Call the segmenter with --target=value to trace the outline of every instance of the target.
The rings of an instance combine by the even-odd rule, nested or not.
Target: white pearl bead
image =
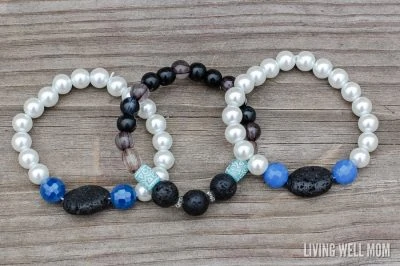
[[[266,73],[265,73],[263,68],[259,66],[253,66],[248,69],[247,74],[250,77],[254,84],[254,86],[259,86],[263,84],[266,80]]]
[[[313,69],[314,65],[316,60],[314,55],[311,52],[307,51],[301,51],[297,56],[296,61],[296,65],[299,70],[304,71],[309,71]]]
[[[75,88],[80,89],[82,89],[88,87],[90,83],[90,76],[89,72],[85,69],[80,69],[77,69],[72,72],[71,77],[72,84]]]
[[[64,74],[59,74],[54,77],[52,84],[52,89],[58,93],[59,94],[66,94],[70,92],[72,88],[72,83],[71,78]]]
[[[135,191],[136,195],[139,200],[144,202],[149,201],[152,199],[151,192],[149,191],[139,183],[135,186]]]
[[[41,116],[43,114],[44,110],[44,106],[38,98],[31,98],[27,100],[26,101],[24,104],[24,112],[28,115],[33,118],[37,118]]]
[[[233,106],[228,106],[226,107],[225,107],[222,113],[222,118],[223,122],[227,125],[233,124],[240,123],[243,117],[242,111],[241,111],[239,107]]]
[[[271,58],[266,58],[268,59],[263,60],[260,65],[263,69],[266,75],[266,78],[274,78],[278,75],[280,70],[279,67],[279,66],[276,60]]]
[[[354,149],[353,149],[349,157],[352,162],[359,168],[363,168],[367,166],[369,164],[370,160],[370,155],[368,151],[366,149],[362,148],[356,148]]]
[[[15,151],[20,152],[25,149],[30,148],[32,143],[32,140],[29,134],[25,132],[18,132],[13,135],[11,143],[12,143],[12,146]]]
[[[22,167],[26,169],[30,169],[33,166],[39,162],[39,157],[38,153],[34,150],[30,148],[26,149],[24,149],[19,155],[19,163]]]
[[[131,97],[131,87],[126,87],[128,88],[124,88],[122,91],[121,96],[122,101],[127,98]]]
[[[295,65],[296,61],[296,57],[294,56],[292,52],[288,51],[282,51],[277,55],[276,60],[278,64],[280,69],[283,71],[288,71],[292,69]]]
[[[367,115],[362,115],[359,119],[358,123],[359,129],[363,132],[374,132],[378,129],[379,125],[379,121],[377,117],[375,115],[371,114],[365,114]]]
[[[107,86],[109,79],[110,76],[109,75],[108,71],[103,68],[95,68],[97,69],[93,69],[90,74],[90,81],[92,85],[96,88],[103,88]]]
[[[147,119],[146,124],[146,129],[147,129],[149,133],[154,134],[164,131],[166,128],[166,121],[164,117],[158,114],[155,114],[153,115]]]
[[[140,106],[139,113],[138,111],[138,116],[143,119],[147,119],[151,116],[155,114],[157,110],[155,103],[150,99],[146,99],[144,100],[139,102]]]
[[[238,143],[237,142],[245,139],[246,135],[246,131],[243,125],[239,124],[234,124],[228,125],[228,126],[225,131],[225,137],[228,142],[232,144]]]
[[[152,170],[156,173],[161,180],[165,181],[169,180],[169,174],[165,168],[161,167],[154,167]]]
[[[372,109],[372,103],[368,98],[364,97],[360,97],[356,99],[355,99],[352,104],[352,110],[354,114],[360,117],[360,116],[371,113]]]
[[[363,133],[359,136],[358,140],[358,144],[360,148],[364,148],[369,151],[367,152],[372,152],[376,150],[378,146],[379,142],[378,138],[375,134],[371,132],[366,132],[368,133]]]
[[[164,168],[167,170],[171,168],[174,165],[175,159],[172,153],[168,150],[161,150],[163,151],[158,151],[154,156],[154,162],[155,166]]]
[[[243,105],[245,102],[246,97],[242,89],[237,87],[231,87],[225,94],[225,100],[228,106],[229,105],[239,107]]]
[[[171,148],[173,141],[172,136],[167,132],[163,131],[154,135],[152,139],[152,143],[154,148],[159,151],[162,150],[167,150]]]
[[[250,159],[253,156],[254,152],[254,148],[253,144],[246,140],[241,140],[234,145],[234,154],[236,158],[237,159],[243,161]]]
[[[323,58],[319,58],[315,63],[313,67],[313,72],[316,77],[320,79],[323,79],[328,78],[329,74],[332,72],[333,66],[333,65],[330,60]]]
[[[341,92],[342,98],[349,102],[353,102],[355,100],[360,97],[362,92],[360,87],[359,84],[352,82],[348,82],[342,87]]]
[[[59,94],[50,87],[45,87],[41,89],[40,90],[38,94],[38,98],[45,107],[52,107],[56,105],[59,99]]]
[[[49,171],[47,167],[47,166],[44,165],[39,163],[30,168],[28,174],[29,179],[33,184],[40,185],[43,181],[49,177]]]
[[[33,122],[31,117],[24,113],[20,113],[13,117],[12,123],[13,129],[17,132],[29,132],[31,129],[33,125]]]
[[[107,84],[107,90],[111,96],[118,97],[122,95],[122,90],[127,87],[127,83],[125,79],[119,76],[114,76],[110,78]]]
[[[347,83],[349,79],[348,75],[346,71],[340,68],[336,68],[329,74],[328,79],[329,84],[334,88],[339,89],[340,89]]]
[[[248,164],[248,168],[250,172],[254,175],[262,175],[266,170],[268,166],[268,161],[265,156],[259,154],[255,154],[249,159]]]
[[[251,75],[245,74],[239,74],[235,79],[234,83],[234,87],[236,87],[242,89],[245,94],[250,93],[254,88],[254,82],[250,76]]]

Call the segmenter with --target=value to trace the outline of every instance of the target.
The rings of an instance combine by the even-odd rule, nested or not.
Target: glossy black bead
[[[206,73],[205,78],[205,82],[207,86],[215,88],[220,87],[221,82],[222,78],[222,74],[217,70],[213,69],[209,69]]]
[[[160,181],[160,182],[156,184],[153,188],[152,193],[152,198],[155,203],[159,206],[164,207],[168,207],[172,206],[177,203],[177,202],[179,198],[179,193],[177,188],[175,184],[169,181]]]
[[[159,79],[160,83],[160,85],[165,86],[172,84],[175,80],[176,79],[176,75],[172,68],[170,67],[166,67],[162,68],[157,71],[157,75]]]
[[[216,200],[227,200],[231,198],[235,193],[237,188],[237,184],[233,177],[227,174],[223,173],[215,176],[212,180],[210,184],[210,190],[214,195]]]
[[[127,97],[129,98],[125,98],[120,104],[120,109],[123,114],[131,115],[132,116],[136,114],[139,110],[139,104],[137,99],[133,97]]]
[[[261,130],[260,126],[256,123],[255,122],[251,122],[246,125],[245,126],[246,130],[246,134],[247,140],[252,141],[256,141],[261,135]]]
[[[127,132],[133,132],[136,128],[136,120],[133,116],[124,114],[120,116],[119,117],[117,121],[117,127],[120,131]]]
[[[207,69],[206,71],[206,67],[202,64],[200,63],[192,63],[190,66],[189,78],[195,81],[200,81],[204,79],[206,75]]]
[[[287,183],[287,187],[289,191],[296,195],[304,197],[313,197],[318,196],[328,191],[331,187],[333,182],[331,176],[331,172],[327,169],[322,167],[316,166],[309,166],[307,167],[303,167],[296,170],[290,174]]]
[[[243,124],[247,124],[256,120],[256,111],[250,106],[242,106],[241,108],[243,116],[242,119],[241,123]]]
[[[110,194],[108,190],[100,186],[90,185],[84,185],[86,186],[79,187],[68,192],[64,195],[63,206],[64,210],[69,213],[79,215],[91,214],[102,210],[110,206]]]
[[[190,190],[183,196],[182,207],[185,212],[190,215],[195,216],[201,215],[207,211],[209,204],[209,199],[205,193],[203,191],[199,190]]]
[[[141,80],[141,83],[145,84],[149,89],[150,91],[154,91],[155,90],[160,86],[160,82],[159,78],[157,74],[152,72],[147,72],[149,73],[144,74]]]
[[[220,85],[223,90],[226,91],[233,87],[234,87],[234,85],[235,77],[231,76],[226,76],[222,78],[221,83]]]

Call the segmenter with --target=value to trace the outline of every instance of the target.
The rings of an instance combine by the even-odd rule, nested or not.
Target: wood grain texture
[[[400,264],[400,188],[399,184],[400,122],[400,4],[399,0],[333,1],[192,1],[184,0],[162,1],[111,1],[1,0],[0,5],[0,150],[1,154],[0,203],[0,264],[73,265],[114,265],[125,264],[156,265],[335,265]],[[352,186],[334,186],[328,194],[315,199],[300,199],[283,190],[272,190],[265,187],[261,179],[249,176],[239,185],[237,193],[229,203],[214,204],[205,216],[198,218],[187,217],[181,210],[160,208],[151,203],[139,203],[134,209],[124,212],[110,210],[88,217],[69,216],[58,206],[49,206],[40,199],[37,189],[27,179],[27,172],[19,167],[16,154],[9,145],[13,132],[10,121],[28,97],[35,96],[40,88],[49,84],[56,73],[69,73],[77,67],[90,69],[101,66],[125,77],[130,81],[137,81],[146,71],[154,71],[179,59],[198,61],[221,70],[224,74],[238,75],[267,57],[273,57],[284,48],[294,51],[311,50],[319,57],[329,57],[335,65],[345,68],[353,80],[361,85],[366,95],[373,100],[375,112],[380,119],[379,149],[373,153],[370,167],[360,171],[359,179]],[[339,158],[346,157],[355,145],[359,132],[349,104],[344,102],[337,91],[330,89],[326,81],[317,80],[311,74],[295,70],[282,74],[254,91],[248,100],[255,108],[263,132],[258,149],[272,161],[284,161],[292,171],[301,166],[315,164],[329,167]],[[103,91],[90,88],[61,97],[60,103],[36,121],[32,131],[33,145],[53,174],[62,177],[69,189],[85,184],[98,184],[109,188],[118,183],[131,181],[122,164],[119,153],[113,143],[119,101]],[[223,138],[224,126],[220,118],[224,103],[222,93],[185,80],[151,94],[162,114],[167,117],[169,131],[174,137],[173,151],[176,156],[176,164],[170,175],[183,193],[192,188],[206,189],[212,177],[223,170],[232,156],[232,147]],[[391,258],[354,257],[306,258],[303,253],[304,243],[391,242]],[[151,139],[141,120],[136,132],[137,148],[145,161],[151,162],[153,154]]]

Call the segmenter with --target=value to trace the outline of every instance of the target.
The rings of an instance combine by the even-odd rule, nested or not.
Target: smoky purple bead
[[[171,66],[172,69],[175,74],[177,79],[184,79],[188,77],[189,75],[190,70],[190,66],[186,61],[182,60],[176,60]]]
[[[131,91],[130,95],[139,101],[139,102],[144,100],[148,99],[148,98],[150,94],[149,88],[144,84],[142,83],[136,83],[131,86]]]
[[[115,139],[115,143],[118,149],[123,151],[129,148],[133,148],[134,144],[134,140],[132,134],[128,132],[120,132],[116,135]]]
[[[127,148],[129,149],[125,149],[122,153],[122,158],[123,162],[127,169],[130,173],[134,173],[140,168],[141,164],[141,159],[137,151],[133,148]]]
[[[260,126],[256,123],[254,122],[250,122],[245,126],[246,130],[246,135],[248,140],[251,141],[255,141],[259,138],[261,134],[261,130]]]
[[[231,76],[226,76],[222,78],[221,83],[221,88],[225,91],[226,91],[233,87],[234,85],[235,77]]]

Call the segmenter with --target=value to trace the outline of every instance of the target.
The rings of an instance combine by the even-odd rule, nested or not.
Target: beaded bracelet
[[[120,131],[116,137],[116,144],[123,154],[128,152],[135,155],[133,161],[136,167],[131,167],[132,163],[124,161],[128,169],[133,175],[137,182],[136,188],[141,188],[141,192],[137,192],[139,200],[146,201],[152,199],[159,207],[169,207],[174,206],[178,208],[182,207],[187,214],[195,216],[203,214],[208,208],[209,204],[217,200],[228,200],[235,194],[237,186],[236,184],[248,171],[243,171],[241,162],[235,161],[231,162],[224,173],[218,174],[211,180],[210,189],[206,193],[200,190],[191,190],[185,193],[183,197],[179,195],[178,189],[174,183],[169,180],[166,171],[174,165],[174,156],[169,150],[172,144],[172,139],[169,134],[165,134],[166,122],[162,116],[155,114],[157,109],[155,103],[148,99],[150,91],[158,89],[160,85],[165,86],[172,84],[177,79],[189,78],[194,81],[203,81],[208,86],[214,88],[221,88],[226,91],[232,87],[235,79],[231,76],[223,77],[218,70],[212,69],[207,70],[203,64],[199,63],[189,64],[182,60],[178,60],[169,67],[160,68],[156,73],[150,72],[143,75],[141,83],[132,85],[132,90],[130,96],[123,99],[120,106],[123,114],[118,118],[117,126]],[[124,126],[125,120],[129,120],[129,124],[136,124],[135,115],[146,120],[146,129],[154,135],[152,143],[157,152],[153,159],[156,167],[152,168],[145,164],[141,164],[140,157],[133,147],[134,140],[126,141],[127,137],[135,128]],[[119,145],[122,141],[125,145]],[[137,107],[139,102],[140,108]]]
[[[124,78],[110,74],[104,68],[96,68],[89,73],[86,69],[77,69],[71,73],[71,77],[61,74],[54,77],[51,87],[45,87],[40,90],[37,98],[31,98],[26,101],[24,105],[24,113],[17,114],[13,119],[12,126],[16,132],[12,139],[12,146],[19,153],[19,164],[24,168],[29,170],[28,175],[31,182],[40,186],[40,194],[45,201],[49,203],[62,203],[64,210],[71,214],[90,214],[104,209],[112,205],[118,209],[128,209],[134,205],[136,198],[134,189],[130,185],[124,184],[116,185],[111,192],[101,186],[89,185],[81,186],[66,193],[65,185],[60,178],[50,176],[48,168],[43,164],[39,163],[39,154],[33,149],[31,149],[32,139],[28,133],[31,129],[33,125],[32,118],[38,118],[44,113],[44,107],[52,107],[56,105],[59,99],[59,95],[66,94],[70,92],[72,88],[83,89],[89,86],[90,84],[96,88],[102,88],[107,87],[107,91],[114,97],[125,97],[130,91]]]
[[[332,63],[324,58],[316,60],[313,54],[307,51],[300,52],[297,56],[288,51],[282,51],[277,56],[276,60],[270,58],[266,59],[258,66],[250,67],[247,72],[236,77],[234,87],[227,91],[225,97],[227,106],[222,113],[222,119],[227,125],[225,136],[228,141],[234,145],[234,154],[237,159],[243,162],[247,162],[248,170],[255,175],[263,175],[264,182],[271,188],[287,187],[289,191],[298,196],[311,197],[320,195],[328,191],[334,182],[343,185],[352,183],[358,175],[358,168],[366,167],[370,160],[370,153],[378,147],[378,138],[374,133],[378,128],[379,122],[376,116],[372,114],[372,102],[367,98],[361,96],[361,89],[358,84],[350,81],[347,72],[340,68],[333,69]],[[289,175],[287,167],[283,164],[278,162],[269,164],[265,156],[256,153],[250,142],[244,139],[246,131],[239,118],[241,112],[246,118],[247,135],[257,139],[261,132],[259,127],[253,123],[256,117],[254,109],[243,104],[246,100],[245,94],[249,93],[257,86],[262,85],[267,79],[276,77],[280,71],[290,71],[295,66],[302,71],[312,71],[317,78],[322,79],[328,78],[328,82],[333,88],[341,90],[342,97],[347,101],[352,103],[352,112],[359,117],[358,126],[362,133],[358,140],[358,147],[352,150],[348,159],[340,160],[333,166],[332,171],[318,166],[307,166],[296,170]]]

